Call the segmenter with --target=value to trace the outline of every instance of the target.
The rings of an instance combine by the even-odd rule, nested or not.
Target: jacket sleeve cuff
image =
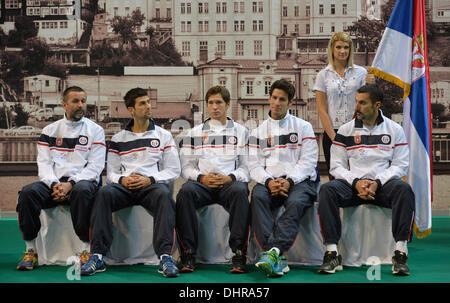
[[[295,184],[293,180],[290,178],[287,179],[287,180],[290,184],[290,188],[293,188]]]
[[[355,189],[356,189],[356,183],[361,179],[359,178],[355,178],[352,183],[352,188]]]
[[[275,179],[271,178],[267,178],[265,182],[265,187],[268,187],[269,182]]]
[[[204,174],[199,174],[197,177],[197,182],[201,183],[201,178],[203,175]]]
[[[236,178],[234,174],[230,174],[227,176],[230,176],[232,180],[232,181],[236,181]]]
[[[151,184],[155,184],[156,182],[155,178],[151,176],[149,178],[151,182]]]
[[[382,185],[381,181],[378,179],[374,180],[376,181],[378,186],[377,189],[377,190],[381,189]]]

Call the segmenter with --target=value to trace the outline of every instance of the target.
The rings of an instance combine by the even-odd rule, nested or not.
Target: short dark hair
[[[275,89],[279,89],[282,90],[288,94],[288,100],[290,101],[294,98],[295,94],[295,87],[288,81],[284,79],[282,79],[275,81],[271,86],[269,91],[269,95],[272,96],[272,94]]]
[[[123,99],[127,108],[130,107],[134,107],[135,105],[135,100],[140,97],[148,95],[147,90],[142,88],[137,87],[130,90],[126,93]]]
[[[379,101],[382,103],[383,103],[384,99],[384,95],[382,89],[376,85],[374,84],[366,84],[358,89],[357,92],[358,93],[368,93],[371,101],[372,101],[372,103]]]
[[[64,102],[68,101],[67,100],[67,97],[70,92],[84,92],[86,95],[86,93],[81,87],[77,86],[69,86],[71,87],[67,87],[63,92],[62,97]]]
[[[214,86],[210,88],[209,88],[205,96],[205,101],[208,102],[208,99],[213,95],[220,94],[225,102],[225,103],[229,104],[230,102],[230,94],[228,90],[228,89],[223,86]]]

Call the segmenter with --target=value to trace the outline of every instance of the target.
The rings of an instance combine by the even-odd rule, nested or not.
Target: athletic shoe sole
[[[343,267],[344,266],[340,265],[336,267],[332,270],[320,270],[317,272],[324,274],[333,274],[337,271],[342,271],[343,269]]]
[[[90,273],[81,273],[81,276],[91,276],[95,274],[95,273],[102,272],[106,271],[106,268],[102,269],[96,270],[94,272]]]
[[[272,270],[272,266],[267,262],[259,262],[255,264],[256,267],[260,269],[269,277],[279,277],[283,275],[283,272],[279,273],[276,272]]]
[[[164,277],[169,278],[178,277],[179,275],[179,273],[173,274],[167,274],[167,275],[163,273],[165,272],[158,270],[158,273],[162,274]]]
[[[394,266],[393,265],[392,270],[393,275],[403,276],[407,276],[410,275],[410,272],[398,271],[394,270]]]

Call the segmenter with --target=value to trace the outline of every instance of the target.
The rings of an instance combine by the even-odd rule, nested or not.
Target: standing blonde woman
[[[339,127],[352,119],[355,109],[355,98],[357,89],[367,83],[372,84],[376,82],[373,74],[368,74],[366,69],[353,63],[353,57],[354,49],[353,42],[349,34],[344,32],[336,32],[331,38],[328,45],[328,65],[318,73],[315,83],[314,88],[319,116],[324,130],[323,145],[324,154],[328,171],[330,167],[330,148]]]

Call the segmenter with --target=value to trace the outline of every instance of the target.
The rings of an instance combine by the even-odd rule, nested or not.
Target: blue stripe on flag
[[[429,156],[430,156],[429,136],[428,113],[426,77],[423,76],[412,84],[411,88],[411,92],[409,97],[411,104],[410,115],[411,121],[414,125],[415,128],[418,133],[421,140],[426,149]]]
[[[397,1],[393,10],[389,21],[387,27],[402,33],[410,37],[414,36],[413,35],[413,23],[412,25],[413,17],[413,0],[397,0]],[[392,16],[396,16],[394,19]]]

